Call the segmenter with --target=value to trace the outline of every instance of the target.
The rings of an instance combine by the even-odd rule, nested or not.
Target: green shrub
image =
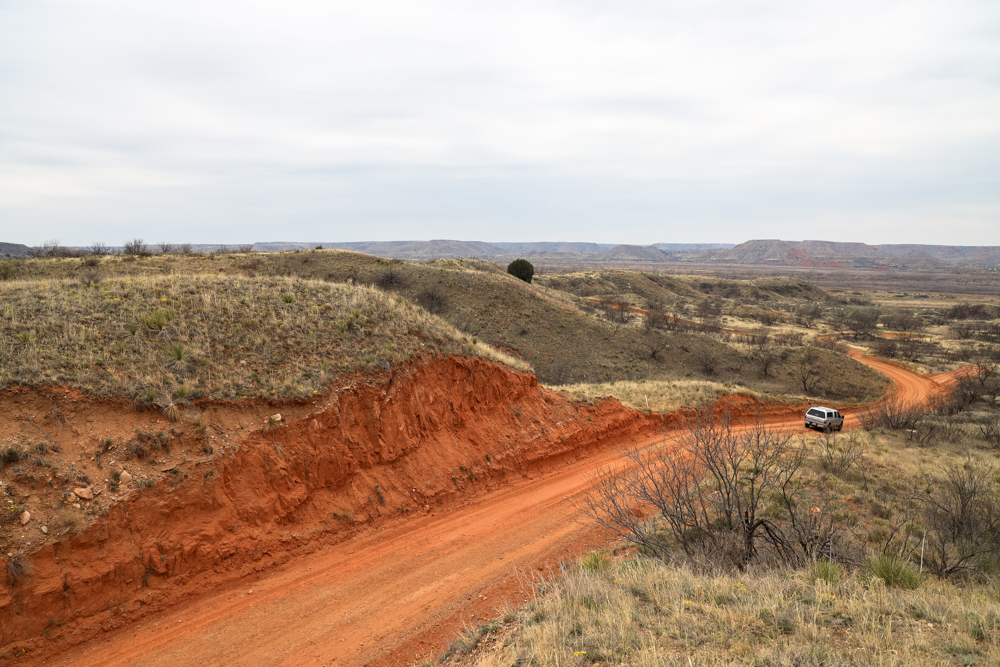
[[[898,556],[883,554],[870,558],[865,564],[863,572],[869,579],[876,578],[881,579],[886,586],[910,589],[917,589],[923,582],[925,577],[912,569],[906,560]]]
[[[507,273],[527,283],[531,283],[534,273],[534,269],[533,264],[522,258],[521,259],[517,259],[510,263],[507,268]]]
[[[602,571],[608,569],[611,564],[611,559],[604,553],[599,551],[595,551],[587,554],[581,561],[581,566],[586,569],[593,571]]]
[[[835,562],[824,559],[820,559],[812,565],[811,570],[812,579],[818,579],[832,585],[837,583],[840,579],[842,575],[840,567]]]

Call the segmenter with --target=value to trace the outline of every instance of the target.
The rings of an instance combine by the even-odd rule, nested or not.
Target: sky
[[[149,242],[224,243],[430,239],[628,243],[740,242],[757,238],[1000,246],[1000,1],[690,1],[452,2],[446,0],[342,2],[270,1],[0,0],[0,240],[35,245],[52,238],[68,245],[117,244],[138,236]]]

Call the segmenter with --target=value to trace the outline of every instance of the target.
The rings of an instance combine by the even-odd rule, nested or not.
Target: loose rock
[[[123,471],[120,476],[119,481],[123,484],[128,484],[132,482],[133,478],[131,474],[127,471]]]
[[[48,529],[47,526],[42,526],[41,528],[41,532],[43,532],[43,534],[47,534],[48,533]]]
[[[31,515],[29,511],[25,510],[20,516],[20,523],[23,525],[27,524],[30,521]]]
[[[75,488],[73,492],[78,497],[85,500],[92,500],[94,496],[93,492],[89,486],[85,488]]]

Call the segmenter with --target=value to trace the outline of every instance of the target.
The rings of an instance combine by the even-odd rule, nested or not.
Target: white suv
[[[818,429],[827,432],[834,430],[838,431],[842,430],[844,420],[842,415],[836,410],[827,407],[817,406],[809,409],[806,414],[804,419],[805,427]]]

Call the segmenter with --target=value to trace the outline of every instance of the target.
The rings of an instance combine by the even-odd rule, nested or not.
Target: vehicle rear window
[[[816,409],[809,409],[807,414],[813,416],[822,418],[825,417],[825,413],[821,411]]]

